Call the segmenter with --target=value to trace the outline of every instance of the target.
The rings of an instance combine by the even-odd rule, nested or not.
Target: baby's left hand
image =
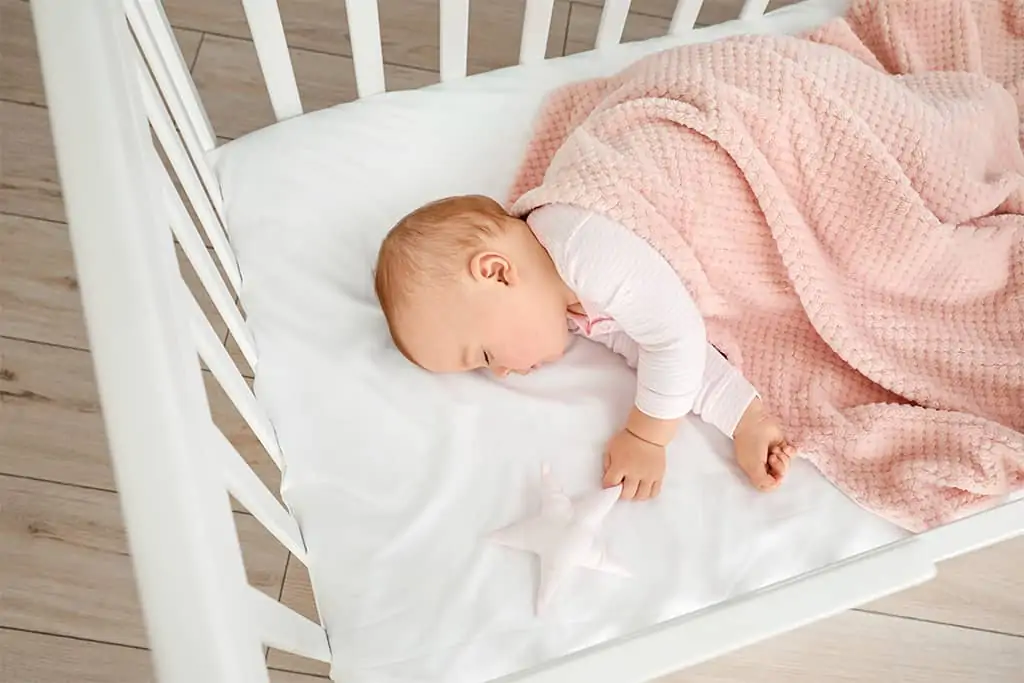
[[[665,447],[644,440],[624,429],[611,438],[605,450],[603,486],[609,488],[621,484],[623,488],[619,497],[624,500],[645,500],[655,497],[659,494],[666,465]]]
[[[754,486],[761,491],[768,491],[777,488],[788,470],[790,460],[796,456],[796,452],[786,439],[778,422],[765,412],[760,399],[755,399],[746,410],[734,432],[734,448],[737,461]]]

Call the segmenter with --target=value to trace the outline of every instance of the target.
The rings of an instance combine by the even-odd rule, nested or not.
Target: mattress
[[[813,0],[749,23],[722,24],[684,38],[660,39],[491,73],[418,91],[391,93],[290,119],[225,145],[214,156],[225,197],[228,225],[243,275],[242,299],[260,354],[254,389],[272,419],[286,460],[281,492],[303,531],[316,601],[333,649],[333,677],[350,683],[475,682],[505,675],[903,538],[904,532],[856,506],[803,461],[796,462],[783,487],[769,495],[753,491],[732,461],[730,441],[696,419],[687,420],[670,448],[662,496],[645,503],[618,502],[602,527],[609,554],[632,573],[631,578],[578,569],[541,617],[533,611],[539,571],[535,556],[485,542],[487,533],[535,512],[540,500],[540,471],[545,462],[570,496],[599,487],[602,446],[619,425],[633,397],[635,377],[618,357],[586,340],[575,341],[562,361],[526,377],[499,380],[484,374],[430,375],[413,367],[393,348],[374,296],[371,272],[380,238],[399,216],[428,200],[461,192],[504,196],[543,95],[560,83],[613,72],[642,55],[684,41],[711,40],[741,32],[796,32],[840,13],[845,2]]]

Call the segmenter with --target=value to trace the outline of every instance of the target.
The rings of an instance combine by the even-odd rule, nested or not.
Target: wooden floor
[[[0,0],[0,357],[0,679],[3,683],[140,682],[153,679],[104,437],[65,224],[28,4],[22,0]],[[1024,682],[1024,540],[1017,540],[947,563],[933,583],[670,677],[671,682],[744,682],[897,681],[901,683]],[[271,112],[238,0],[166,0],[167,10],[219,137],[233,138],[271,122]],[[310,109],[353,98],[354,84],[340,0],[281,0],[303,99]],[[389,87],[413,87],[437,81],[437,0],[382,0],[381,11]],[[312,597],[304,570],[250,516],[237,512],[250,579],[257,587],[312,616]],[[474,0],[471,6],[470,70],[476,72],[510,64],[515,60],[523,0]],[[557,0],[549,47],[551,56],[587,49],[595,36],[601,0]],[[636,0],[625,32],[628,40],[664,33],[674,0]],[[271,651],[273,681],[299,683],[326,674],[322,665]],[[218,421],[247,456],[257,452],[227,400],[214,393],[212,402]],[[699,21],[710,24],[734,16],[738,0],[710,0]],[[274,467],[251,456],[265,478],[273,484]]]

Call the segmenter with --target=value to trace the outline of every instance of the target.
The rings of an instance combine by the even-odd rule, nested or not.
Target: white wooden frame
[[[259,353],[235,299],[242,277],[223,226],[224,214],[220,189],[205,156],[216,145],[214,133],[158,0],[31,0],[71,238],[108,437],[157,676],[164,683],[255,683],[269,680],[262,648],[266,645],[329,662],[330,650],[324,629],[252,588],[247,582],[228,494],[237,498],[299,561],[306,561],[301,529],[212,422],[199,361],[209,368],[277,465],[283,460],[272,425],[183,280],[173,254],[176,239],[249,364],[255,369]],[[1024,519],[1020,501],[990,511],[550,663],[502,680],[538,683],[572,680],[621,683],[645,681],[930,579],[938,561],[1020,534]],[[300,115],[302,107],[276,0],[242,0],[277,119]],[[378,11],[375,0],[345,0],[360,98],[385,91]],[[440,0],[441,79],[465,78],[469,0]],[[526,0],[520,56],[522,64],[543,60],[554,0]],[[620,41],[630,1],[605,0],[595,47],[606,50]],[[692,30],[703,0],[679,0],[669,29],[674,35]],[[745,0],[741,18],[760,16],[768,0]],[[214,263],[189,212],[189,206],[218,258]],[[169,168],[156,155],[161,147]]]

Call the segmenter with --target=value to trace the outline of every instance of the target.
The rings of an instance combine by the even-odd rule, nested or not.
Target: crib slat
[[[385,92],[385,78],[377,0],[345,0],[349,36],[352,50],[358,97],[362,98]]]
[[[669,35],[679,35],[691,30],[694,26],[699,15],[704,0],[679,0],[674,11],[669,29]]]
[[[172,231],[194,269],[215,307],[223,319],[251,369],[255,370],[257,357],[255,342],[237,306],[193,224],[179,196],[162,167],[158,166],[157,171],[163,178],[163,191],[170,210]]]
[[[191,145],[193,140],[201,151],[211,151],[216,145],[213,129],[170,26],[161,2],[154,0],[125,0],[124,5],[129,22],[141,50],[169,104],[173,116],[187,137],[186,141]]]
[[[604,7],[601,14],[595,45],[595,49],[601,50],[616,45],[620,43],[623,31],[628,14],[631,0],[605,0]]]
[[[283,460],[273,427],[268,417],[258,402],[194,297],[182,280],[181,287],[186,305],[191,312],[190,321],[194,339],[200,356],[278,468],[283,470]]]
[[[172,167],[199,219],[235,292],[240,291],[241,279],[240,270],[219,217],[214,210],[199,178],[184,148],[150,75],[143,65],[139,63],[138,68],[144,106],[151,125]]]
[[[754,19],[763,15],[768,6],[770,0],[745,0],[738,18],[745,20]]]
[[[142,50],[145,60],[149,67],[166,107],[170,109],[170,118],[176,123],[180,131],[186,147],[215,210],[222,221],[224,221],[223,200],[219,185],[207,160],[206,151],[212,149],[214,144],[211,138],[208,144],[200,140],[192,122],[191,116],[183,111],[181,100],[175,90],[176,84],[171,83],[164,61],[154,43],[154,37],[151,33],[149,20],[143,20],[135,2],[129,1],[127,5],[129,21]],[[149,98],[157,99],[155,93],[148,93]],[[141,70],[146,68],[140,65]]]
[[[466,77],[467,69],[468,39],[469,27],[469,0],[440,0],[440,78],[442,82]]]
[[[280,603],[256,588],[249,586],[249,613],[265,645],[281,650],[305,656],[323,662],[331,662],[330,649],[325,630],[318,624]]]
[[[276,118],[278,121],[302,114],[301,100],[285,35],[277,0],[242,0],[242,3],[270,100]]]
[[[554,0],[526,0],[519,60],[521,64],[532,63],[541,61],[545,58],[554,4]]]
[[[222,464],[226,487],[231,494],[273,535],[298,559],[305,564],[306,550],[297,523],[259,478],[237,450],[211,420],[209,427],[211,431],[211,438]]]

